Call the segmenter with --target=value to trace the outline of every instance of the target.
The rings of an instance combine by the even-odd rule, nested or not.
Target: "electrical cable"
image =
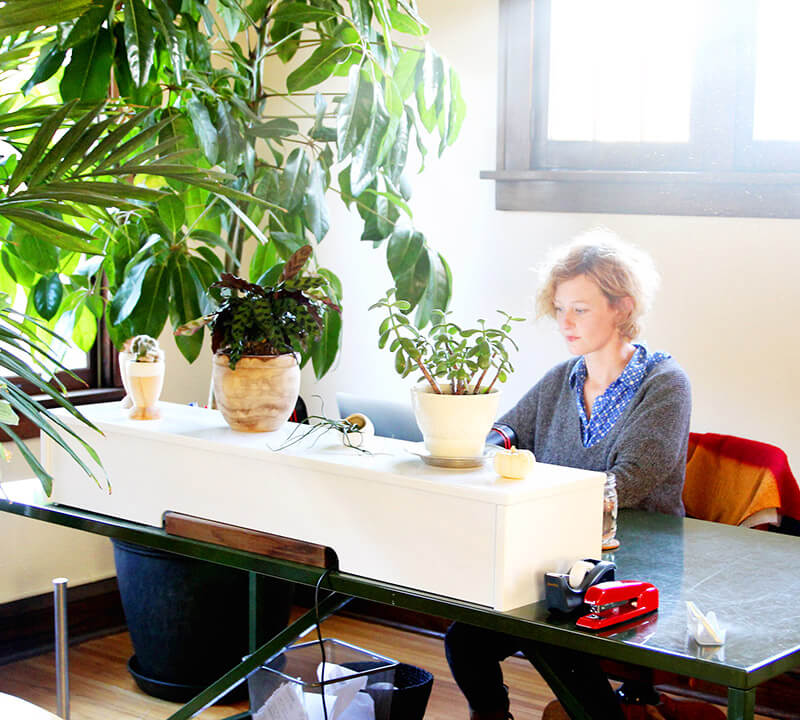
[[[322,659],[321,670],[321,696],[324,720],[328,720],[325,692],[325,678],[326,654],[320,626],[319,605],[319,592],[323,581],[327,578],[331,571],[328,567],[320,576],[317,581],[315,586],[314,601],[314,606],[317,636]]]

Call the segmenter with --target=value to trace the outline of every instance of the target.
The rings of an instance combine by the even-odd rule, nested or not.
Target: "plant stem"
[[[488,366],[482,373],[479,378],[473,390],[473,394],[478,394],[480,387],[485,376],[488,371]]]
[[[441,390],[428,369],[418,356],[414,359],[424,376],[431,386],[435,394],[442,394]],[[390,306],[389,311],[393,329],[397,338],[400,338],[399,327],[395,320],[395,314]]]

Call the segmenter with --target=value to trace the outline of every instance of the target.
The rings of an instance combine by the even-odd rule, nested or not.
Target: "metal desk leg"
[[[316,615],[313,608],[250,655],[243,661],[169,717],[168,720],[189,720],[203,711],[231,689],[244,681],[249,674],[306,630],[316,624]],[[332,593],[319,603],[319,616],[321,620],[334,613],[347,603],[352,598]]]
[[[732,687],[728,687],[728,705],[727,716],[728,720],[753,720],[755,709],[756,689],[752,688],[748,690],[744,690]]]

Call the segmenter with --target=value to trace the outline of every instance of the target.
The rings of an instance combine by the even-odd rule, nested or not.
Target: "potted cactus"
[[[405,314],[411,308],[409,303],[396,297],[396,289],[392,289],[369,309],[382,308],[387,314],[380,327],[379,347],[388,347],[395,355],[395,368],[404,378],[416,370],[421,373],[420,381],[412,389],[412,405],[428,451],[433,458],[469,459],[482,457],[486,437],[496,416],[500,394],[497,384],[504,382],[513,368],[509,358],[509,346],[519,349],[510,336],[512,323],[524,321],[498,309],[503,321],[498,328],[488,327],[484,320],[479,320],[477,327],[464,329],[452,321],[449,312],[433,310],[431,324],[426,332],[416,328]]]
[[[138,420],[158,419],[160,415],[157,405],[163,386],[165,368],[163,352],[160,348],[157,340],[147,335],[138,335],[127,341],[119,355],[120,374],[127,394],[123,401],[124,408],[132,408],[129,417]]]
[[[307,245],[295,252],[284,265],[276,265],[255,284],[230,274],[224,273],[221,280],[211,286],[211,294],[218,304],[216,311],[176,329],[176,334],[189,334],[206,325],[211,327],[213,358],[213,388],[217,406],[233,430],[251,432],[275,431],[288,419],[296,405],[300,382],[300,366],[298,355],[306,351],[310,341],[318,337],[323,327],[324,312],[339,312],[339,307],[327,296],[328,282],[324,277],[302,271],[313,250]]]

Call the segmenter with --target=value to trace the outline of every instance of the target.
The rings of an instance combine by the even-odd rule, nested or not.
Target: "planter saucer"
[[[405,449],[410,453],[422,459],[424,463],[431,466],[455,469],[461,469],[481,467],[490,456],[488,450],[484,450],[483,455],[475,457],[448,457],[434,456],[425,448],[424,443],[417,443]]]

